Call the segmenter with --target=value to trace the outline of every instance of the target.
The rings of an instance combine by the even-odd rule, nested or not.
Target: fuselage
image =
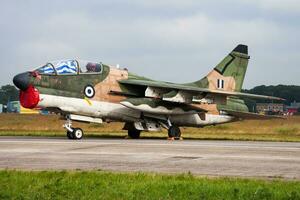
[[[29,108],[41,108],[64,114],[75,114],[85,116],[90,116],[100,118],[106,121],[137,122],[147,118],[152,120],[166,118],[170,119],[172,123],[181,126],[187,126],[200,127],[215,124],[226,123],[234,120],[234,117],[224,114],[220,114],[220,106],[229,106],[243,110],[247,109],[243,101],[233,99],[233,100],[228,99],[226,105],[220,105],[216,103],[202,100],[193,102],[189,105],[172,103],[167,103],[158,99],[157,101],[146,99],[133,102],[129,100],[132,97],[141,99],[145,94],[147,88],[143,87],[122,85],[118,82],[121,80],[132,79],[151,80],[129,73],[127,69],[121,69],[100,63],[84,62],[73,60],[61,61],[51,62],[43,66],[32,72],[28,72],[18,75],[14,79],[15,85],[21,90],[20,99],[22,106]],[[199,114],[199,110],[205,110],[205,113]]]

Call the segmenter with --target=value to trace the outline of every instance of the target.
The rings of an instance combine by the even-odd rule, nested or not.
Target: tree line
[[[243,90],[243,92],[254,94],[264,95],[271,96],[279,97],[285,99],[287,100],[283,103],[289,106],[292,102],[297,101],[295,102],[300,102],[300,86],[292,85],[284,85],[270,86],[260,85],[262,86],[257,86],[251,89],[247,90]],[[267,100],[256,100],[256,102],[262,103],[269,102],[271,101]]]
[[[16,88],[15,86],[11,85],[5,85],[1,87],[0,92],[0,104],[6,105],[9,101],[15,101],[19,100],[19,92]]]

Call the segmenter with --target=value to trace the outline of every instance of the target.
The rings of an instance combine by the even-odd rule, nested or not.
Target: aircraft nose
[[[23,91],[27,90],[28,86],[29,88],[30,80],[30,73],[28,72],[24,72],[26,73],[22,73],[17,75],[13,78],[13,82],[16,87]]]

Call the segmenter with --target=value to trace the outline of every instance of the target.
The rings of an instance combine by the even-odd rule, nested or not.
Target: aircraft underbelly
[[[140,116],[140,112],[128,108],[120,104],[100,101],[92,101],[88,99],[83,99],[66,97],[49,95],[41,95],[41,99],[38,106],[44,108],[54,107],[59,109],[66,113],[70,113],[89,116],[104,118],[108,118],[113,120],[128,121],[132,121],[138,119]]]
[[[200,127],[210,125],[226,123],[231,121],[235,118],[234,117],[225,115],[207,114],[206,112],[205,117],[205,119],[201,119],[199,115],[198,114],[182,115],[171,116],[171,121],[177,125],[182,126],[187,126]]]
[[[59,109],[66,113],[70,113],[75,114],[102,118],[119,121],[130,122],[135,122],[139,120],[141,116],[141,111],[131,109],[118,103],[113,103],[101,101],[94,101],[87,99],[83,99],[66,97],[50,95],[43,95],[42,93],[38,106],[44,108],[54,107]],[[201,119],[199,115],[197,114],[171,115],[170,120],[175,124],[179,126],[190,126],[199,127],[213,124],[226,123],[233,120],[233,117],[228,116],[224,115],[220,115],[208,114],[206,112],[204,119]],[[160,115],[156,116],[160,118],[166,116]]]

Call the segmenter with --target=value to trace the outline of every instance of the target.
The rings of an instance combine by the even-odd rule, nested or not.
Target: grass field
[[[182,134],[184,138],[197,139],[211,139],[234,140],[251,140],[274,141],[300,141],[300,116],[296,116],[286,119],[258,120],[253,120],[243,121],[220,125],[201,128],[182,128]],[[65,130],[62,128],[63,120],[59,120],[59,116],[53,115],[48,116],[36,115],[1,114],[0,115],[0,135],[27,135],[36,136],[40,135],[49,136],[65,136]],[[85,136],[98,137],[124,137],[128,134],[122,130],[124,124],[120,123],[89,124],[83,123],[78,123],[74,122],[74,127],[80,127],[86,132]],[[146,132],[142,133],[142,137],[147,138],[166,138],[167,134],[165,131],[159,133],[153,132]]]
[[[50,171],[35,172],[23,171],[10,171],[4,170],[0,172],[0,199],[26,199],[30,200],[39,199],[103,199],[191,199],[211,200],[216,199],[230,199],[273,200],[296,200],[300,199],[300,182],[276,180],[269,181],[231,178],[215,178],[195,177],[189,174],[175,175],[143,174],[145,173],[114,173],[98,171],[91,171],[87,172],[77,171],[73,171],[69,172],[65,171],[58,172]]]

